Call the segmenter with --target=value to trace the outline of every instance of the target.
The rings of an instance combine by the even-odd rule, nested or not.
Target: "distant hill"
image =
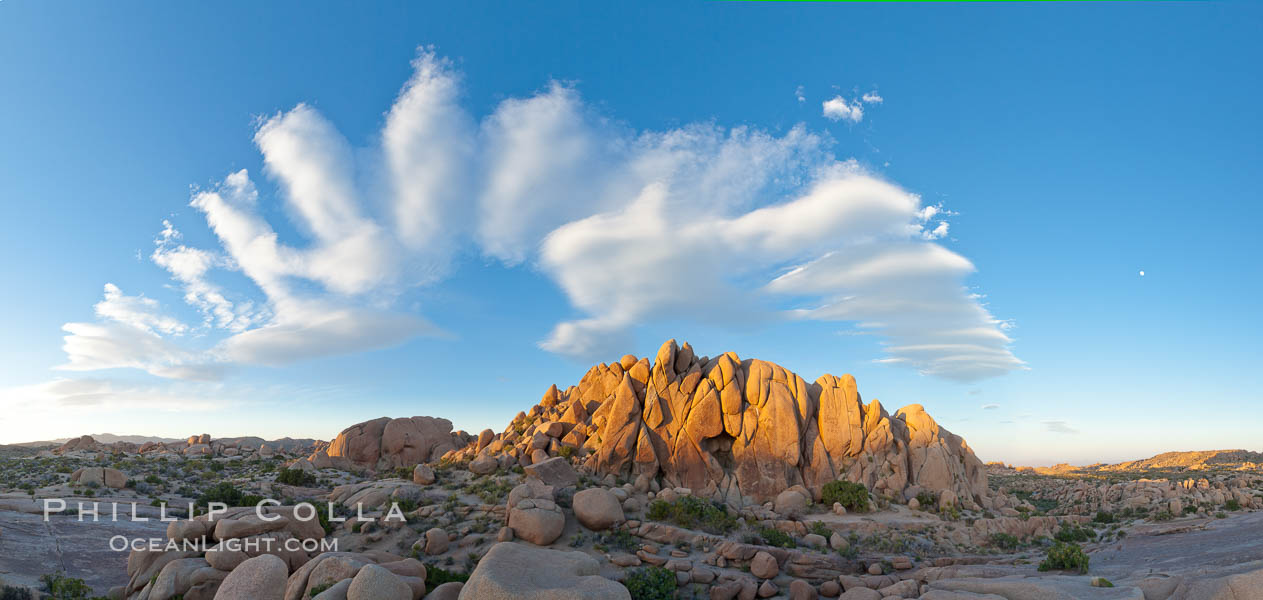
[[[1037,473],[1045,475],[1063,475],[1136,471],[1205,470],[1213,469],[1254,470],[1263,467],[1263,453],[1239,449],[1226,449],[1222,450],[1184,451],[1165,452],[1148,458],[1112,464],[1099,463],[1083,466],[1060,464],[1049,467],[1018,467],[1019,471],[1030,469]]]
[[[16,458],[33,455],[38,452],[37,448],[20,445],[0,445],[0,458]]]
[[[1241,449],[1231,449],[1227,450],[1191,451],[1167,452],[1145,459],[1101,466],[1105,470],[1144,470],[1153,469],[1229,467],[1250,464],[1263,464],[1263,453],[1249,451]]]
[[[165,438],[153,436],[131,435],[118,435],[107,433],[102,433],[98,434],[88,434],[99,443],[108,444],[118,442],[125,442],[139,444],[151,442],[165,443],[183,441],[185,438]],[[63,438],[53,440],[29,442],[20,443],[11,445],[31,448],[49,446],[59,446],[71,439],[75,439],[79,436],[75,438]]]
[[[214,438],[219,441],[227,443],[234,443],[239,447],[243,448],[250,447],[257,448],[261,445],[265,444],[274,450],[292,451],[313,446],[319,440],[309,439],[295,439],[287,437],[274,440],[267,440],[254,436],[244,436],[242,437]]]

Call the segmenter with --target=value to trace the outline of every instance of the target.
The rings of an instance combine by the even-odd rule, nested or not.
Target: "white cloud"
[[[834,121],[845,120],[853,123],[857,123],[861,121],[863,117],[863,108],[860,102],[849,102],[841,96],[835,96],[834,98],[827,100],[822,103],[823,116]]]
[[[278,318],[264,326],[251,329],[228,338],[213,350],[221,358],[231,363],[281,365],[312,358],[384,348],[396,345],[419,335],[437,333],[437,329],[424,320],[416,316],[362,308],[331,305],[318,301],[287,300],[278,314]]]
[[[884,99],[874,91],[863,94],[861,99],[864,103],[875,104],[873,103],[879,104],[884,102]]]
[[[1078,430],[1072,427],[1065,420],[1044,420],[1043,423],[1045,430],[1056,433],[1069,434],[1079,434]]]
[[[795,96],[798,102],[802,103],[806,101],[806,99],[803,86],[799,85],[795,91]]]
[[[265,216],[267,199],[245,169],[231,173],[219,185],[193,193],[190,203],[205,219],[221,248],[201,249],[185,246],[175,226],[166,221],[151,258],[178,283],[186,302],[202,315],[202,327],[190,328],[162,314],[154,301],[109,290],[98,310],[100,324],[67,323],[67,369],[131,367],[168,377],[207,377],[232,364],[275,365],[302,359],[381,348],[440,331],[421,317],[393,309],[404,290],[441,281],[466,245],[509,266],[527,263],[555,281],[581,316],[556,325],[541,347],[585,359],[623,353],[636,326],[653,320],[704,321],[728,327],[790,319],[849,321],[883,339],[884,362],[907,365],[928,374],[970,380],[1024,367],[1010,351],[1007,330],[963,284],[974,264],[937,242],[947,236],[950,212],[829,153],[829,141],[800,125],[780,134],[744,127],[693,124],[663,131],[637,131],[603,117],[584,103],[576,88],[554,82],[528,97],[504,99],[479,123],[460,107],[460,78],[450,64],[424,48],[413,63],[414,72],[387,113],[378,145],[356,150],[319,111],[304,103],[262,121],[253,139],[302,240],[285,239]],[[850,103],[839,96],[823,104],[827,118],[859,122],[871,95]],[[250,281],[255,289],[229,289],[219,271]]]
[[[605,208],[603,187],[613,184],[611,171],[622,140],[616,131],[585,108],[575,90],[554,82],[547,90],[529,98],[511,98],[502,102],[482,124],[482,178],[485,182],[478,200],[477,239],[484,253],[510,264],[520,263],[535,251],[540,239],[553,229],[567,222]]]
[[[248,300],[235,305],[224,294],[222,288],[208,281],[207,274],[213,268],[236,269],[235,264],[216,253],[190,247],[176,243],[182,236],[169,221],[163,220],[164,229],[155,241],[156,248],[151,255],[153,262],[167,270],[173,278],[183,285],[185,302],[199,310],[204,316],[204,326],[221,328],[233,331],[241,331],[262,320],[266,316],[255,311],[253,303]]]
[[[179,334],[187,331],[187,326],[174,318],[161,314],[157,301],[143,296],[125,296],[118,287],[108,282],[104,287],[104,299],[95,305],[95,312],[98,317],[119,323],[149,334]]]
[[[474,122],[459,105],[459,76],[448,61],[438,58],[432,49],[425,49],[413,62],[414,74],[399,95],[387,116],[382,136],[386,166],[389,173],[395,235],[412,252],[421,254],[419,269],[412,271],[413,280],[434,280],[447,270],[447,261],[460,234],[465,230],[472,213],[467,199],[471,191],[470,168],[475,150]]]
[[[981,406],[981,410],[996,410],[1000,408],[999,404],[990,403],[992,404],[985,404]]]
[[[53,415],[65,416],[64,411],[88,406],[114,410],[139,408],[169,412],[206,411],[225,408],[229,404],[220,392],[222,388],[217,384],[178,382],[137,383],[118,379],[94,378],[59,378],[36,384],[0,389],[0,403],[6,410],[45,411]]]

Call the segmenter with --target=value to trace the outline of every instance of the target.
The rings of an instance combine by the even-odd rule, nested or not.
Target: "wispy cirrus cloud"
[[[1064,434],[1079,434],[1078,430],[1072,427],[1065,420],[1044,420],[1042,423],[1046,431]]]
[[[399,297],[413,287],[440,285],[467,250],[510,267],[528,265],[556,283],[581,316],[556,324],[539,345],[546,350],[588,359],[621,353],[636,326],[665,318],[730,325],[793,320],[846,321],[884,340],[878,361],[952,379],[977,379],[1025,367],[1010,350],[1009,324],[994,317],[964,282],[976,269],[970,261],[943,245],[951,213],[850,160],[833,157],[827,137],[800,125],[782,133],[698,123],[661,131],[638,131],[589,107],[575,87],[555,82],[528,96],[505,99],[479,120],[461,106],[460,73],[431,50],[422,48],[372,147],[355,149],[321,113],[306,103],[261,120],[253,139],[265,164],[262,176],[235,170],[213,187],[194,191],[190,202],[219,243],[217,248],[191,248],[171,222],[164,222],[150,259],[168,273],[201,323],[184,324],[151,300],[108,286],[95,323],[67,323],[67,369],[138,368],[159,376],[209,378],[234,365],[273,365],[311,358],[387,347],[442,330],[411,310],[398,309]],[[883,101],[873,92],[851,102],[839,96],[823,103],[825,117],[857,123],[865,105]],[[266,203],[280,201],[300,235],[298,240],[269,221]],[[226,285],[227,276],[246,278],[251,288]],[[263,180],[274,184],[275,195],[260,192]]]

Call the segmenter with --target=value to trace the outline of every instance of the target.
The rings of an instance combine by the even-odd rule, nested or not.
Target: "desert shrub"
[[[1097,523],[1107,524],[1116,522],[1114,514],[1110,512],[1106,511],[1098,511],[1094,517],[1093,521]]]
[[[1038,571],[1061,570],[1073,570],[1083,574],[1088,573],[1089,563],[1089,558],[1077,544],[1064,542],[1056,542],[1048,551],[1045,560],[1038,565]]]
[[[1037,513],[1047,513],[1058,507],[1057,500],[1036,497],[1033,492],[1025,491],[1015,491],[1014,495],[1020,499],[1031,504]]]
[[[247,504],[248,498],[256,498],[255,503],[258,503],[259,496],[248,496],[244,494],[229,482],[222,482],[208,489],[198,497],[196,503],[200,506],[208,506],[212,502],[221,502],[230,507],[245,506],[251,506],[254,504]]]
[[[60,572],[45,574],[40,579],[48,596],[52,600],[96,600],[101,597],[92,596],[92,589],[81,579],[71,578]]]
[[[311,586],[309,593],[310,598],[314,598],[325,591],[332,587],[336,583],[333,581],[328,581],[323,583]]]
[[[316,516],[318,521],[327,536],[332,534],[335,528],[333,523],[329,522],[329,512],[327,506],[323,506],[319,503],[308,499],[309,500],[302,500],[309,503],[316,507]],[[339,505],[335,508],[336,516],[348,516],[341,513],[344,507]]]
[[[811,524],[809,532],[823,537],[827,540],[832,536],[833,531],[821,521],[816,521]]]
[[[674,598],[677,585],[675,573],[662,567],[652,566],[647,568],[635,570],[626,577],[624,584],[633,600],[670,600]]]
[[[1227,513],[1223,512],[1224,511],[1220,511],[1215,513],[1214,512],[1214,517],[1218,519],[1224,519],[1228,517]]]
[[[432,589],[445,583],[454,582],[465,583],[469,578],[469,574],[465,573],[459,573],[446,570],[436,565],[427,565],[426,580],[426,585],[427,589]]]
[[[1226,501],[1223,507],[1225,510],[1232,511],[1236,511],[1241,509],[1240,503],[1235,497]]]
[[[1150,519],[1154,521],[1159,522],[1169,521],[1173,519],[1175,515],[1167,510],[1163,510],[1153,514]]]
[[[1054,537],[1057,541],[1064,542],[1086,542],[1095,538],[1095,532],[1089,528],[1085,527],[1079,527],[1072,524],[1061,527],[1055,534]]]
[[[631,533],[623,529],[619,529],[607,534],[600,536],[599,543],[607,547],[631,552],[640,545]]]
[[[931,493],[927,491],[920,491],[916,496],[918,503],[922,509],[927,509],[937,504],[937,498]]]
[[[797,545],[793,537],[786,533],[776,529],[767,527],[758,529],[757,535],[764,545],[786,548],[793,548]]]
[[[0,590],[0,600],[32,600],[32,595],[29,589],[24,587],[3,586]]]
[[[729,512],[725,505],[707,501],[691,496],[684,496],[671,501],[656,500],[650,504],[647,516],[650,520],[670,522],[682,527],[700,530],[716,534],[726,534],[737,528],[737,518]]]
[[[308,487],[316,484],[316,476],[298,468],[291,469],[287,467],[279,470],[275,480],[276,482],[297,487]]]
[[[575,447],[567,445],[562,445],[558,450],[558,454],[559,456],[568,460],[573,456],[575,452]]]
[[[849,481],[833,481],[824,485],[822,489],[822,503],[830,508],[834,503],[839,503],[849,511],[856,512],[867,512],[869,508],[868,490],[863,484]]]
[[[418,508],[418,503],[414,500],[406,498],[401,498],[388,502],[393,504],[396,506],[404,513],[410,513],[414,511]]]
[[[510,481],[503,479],[486,477],[477,481],[466,489],[467,492],[480,498],[484,503],[493,505],[502,503],[514,486]]]
[[[995,547],[1006,550],[1016,550],[1020,544],[1020,540],[1015,536],[1005,533],[994,533],[990,538],[990,544]]]

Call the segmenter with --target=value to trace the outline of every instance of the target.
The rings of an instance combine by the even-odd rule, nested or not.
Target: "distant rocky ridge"
[[[118,435],[106,433],[87,435],[96,441],[105,444],[110,444],[118,442],[123,442],[135,444],[142,444],[147,442],[164,443],[181,441],[175,438],[165,438],[153,436],[133,435]],[[75,438],[61,438],[52,440],[16,443],[11,446],[35,447],[59,446]]]
[[[690,344],[668,340],[653,360],[626,355],[616,363],[595,365],[577,384],[563,391],[553,385],[536,406],[517,415],[503,432],[484,431],[475,437],[452,431],[448,421],[426,417],[374,420],[345,429],[329,447],[309,458],[316,467],[352,464],[377,470],[439,459],[468,460],[473,471],[536,463],[557,456],[573,457],[582,470],[600,477],[661,479],[663,486],[689,488],[692,493],[737,505],[767,502],[793,486],[801,486],[818,500],[824,484],[841,479],[864,483],[874,494],[904,502],[922,490],[967,508],[992,507],[985,468],[963,439],[942,428],[918,405],[907,406],[892,415],[876,400],[863,404],[853,376],[824,375],[812,383],[776,364],[756,359],[742,359],[730,352],[712,358],[696,356]]]
[[[231,438],[212,439],[210,435],[203,433],[183,440],[134,442],[126,441],[103,442],[90,435],[73,438],[54,448],[41,450],[39,455],[55,455],[136,454],[155,456],[202,456],[223,457],[260,455],[264,457],[285,454],[304,455],[328,446],[321,440],[284,438],[270,441],[251,436]]]
[[[1165,452],[1149,458],[1112,464],[1100,463],[1082,466],[1060,464],[1049,467],[1017,467],[1017,471],[1031,471],[1044,475],[1067,475],[1117,472],[1187,470],[1191,471],[1210,470],[1233,470],[1252,471],[1263,467],[1263,453],[1239,449],[1184,451]]]

